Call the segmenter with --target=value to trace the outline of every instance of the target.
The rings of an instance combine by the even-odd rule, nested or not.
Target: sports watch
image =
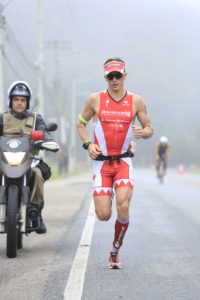
[[[83,145],[82,145],[85,150],[87,150],[90,144],[92,144],[92,142],[90,141],[86,141],[88,142],[84,142]]]

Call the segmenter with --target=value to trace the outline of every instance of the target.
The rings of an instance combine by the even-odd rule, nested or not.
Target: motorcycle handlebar
[[[50,140],[52,141],[48,141],[38,140],[39,141],[34,141],[32,144],[32,148],[35,149],[42,150],[46,150],[54,152],[57,152],[60,148],[59,144],[57,142]]]

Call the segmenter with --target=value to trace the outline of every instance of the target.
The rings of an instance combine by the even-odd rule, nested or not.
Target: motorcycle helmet
[[[160,136],[160,143],[166,144],[167,142],[168,144],[168,138],[166,136],[162,136],[161,138]]]
[[[32,92],[30,86],[24,81],[16,81],[12,83],[8,90],[8,107],[11,108],[12,108],[12,98],[15,96],[19,96],[26,97],[27,99],[27,105],[26,109],[28,110],[30,107]]]

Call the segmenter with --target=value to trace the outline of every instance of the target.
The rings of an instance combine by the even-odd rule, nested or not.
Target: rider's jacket
[[[28,134],[33,130],[41,130],[46,131],[46,127],[45,123],[43,119],[40,114],[31,113],[27,111],[24,113],[20,114],[16,113],[11,110],[7,111],[2,114],[0,114],[0,135],[3,135],[20,136],[24,134]]]
[[[100,102],[98,116],[97,120],[94,121],[94,143],[99,145],[103,155],[107,156],[118,155],[122,154],[126,152],[130,149],[131,141],[133,137],[133,131],[132,127],[133,117],[133,94],[129,92],[126,92],[125,96],[118,102],[113,99],[112,98],[107,91],[101,91],[100,94]]]
[[[23,113],[15,113],[14,111],[10,110],[2,114],[0,114],[0,137],[1,135],[13,137],[18,137],[30,134],[31,131],[36,130],[41,130],[46,132],[45,137],[46,140],[51,140],[52,138],[50,134],[46,131],[46,126],[44,121],[41,115],[27,111]],[[38,154],[40,152],[37,150],[32,150],[33,155],[34,154]]]
[[[16,136],[16,137],[24,135],[28,135],[32,131],[35,129],[35,123],[36,115],[32,114],[31,114],[25,118],[20,119],[15,116],[8,111],[3,113],[3,135],[5,136],[9,136],[9,135],[13,137]]]

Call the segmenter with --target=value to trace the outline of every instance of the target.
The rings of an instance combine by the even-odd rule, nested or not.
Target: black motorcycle
[[[32,205],[30,200],[33,198],[34,188],[34,182],[31,182],[30,177],[31,168],[35,167],[42,162],[42,158],[38,155],[39,150],[47,150],[55,152],[59,150],[59,146],[55,141],[49,140],[51,141],[46,140],[44,131],[32,131],[30,135],[16,138],[5,136],[0,136],[0,233],[7,233],[7,242],[6,253],[7,257],[12,258],[17,257],[17,249],[21,249],[23,246],[23,234],[27,235],[32,232],[37,230],[40,226],[40,220],[39,211]],[[47,126],[47,131],[55,131],[57,128],[57,124],[52,123]],[[37,154],[33,155],[34,151]]]

